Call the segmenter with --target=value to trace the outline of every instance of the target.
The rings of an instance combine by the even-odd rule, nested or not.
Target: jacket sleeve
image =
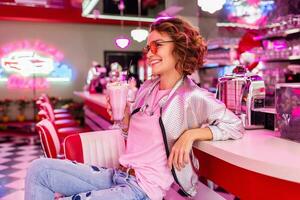
[[[198,103],[197,115],[203,120],[200,121],[208,123],[208,126],[212,132],[213,136],[213,140],[221,140],[234,139],[238,139],[242,137],[244,132],[244,128],[242,122],[239,117],[236,116],[233,112],[226,108],[225,104],[215,98],[212,93],[202,91],[201,99]]]

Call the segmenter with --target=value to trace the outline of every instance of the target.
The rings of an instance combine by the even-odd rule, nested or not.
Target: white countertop
[[[242,139],[237,140],[217,141],[204,141],[195,143],[194,146],[202,151],[239,167],[247,169],[255,172],[290,181],[300,183],[300,143],[295,142],[277,137],[276,136],[280,133],[268,130],[248,130]]]
[[[103,107],[106,107],[106,98],[104,94],[97,93],[93,94],[91,94],[87,91],[79,91],[81,92],[75,91],[74,94],[75,95],[87,100],[88,100],[94,103]]]

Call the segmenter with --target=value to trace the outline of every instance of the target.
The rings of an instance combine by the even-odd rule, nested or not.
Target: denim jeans
[[[55,193],[61,193],[64,197],[60,200],[103,200],[149,200],[149,199],[142,189],[138,185],[135,177],[118,170],[110,168],[104,168],[86,165],[65,160],[50,159],[42,158],[32,162],[27,172],[25,183],[25,200],[53,200]]]

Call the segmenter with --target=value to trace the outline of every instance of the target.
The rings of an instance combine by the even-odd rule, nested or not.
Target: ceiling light
[[[139,25],[138,28],[135,29],[131,31],[131,37],[135,40],[139,42],[143,42],[142,41],[146,40],[146,39],[148,35],[149,34],[147,30],[143,29],[141,29],[141,21],[139,21]],[[141,17],[141,0],[138,0],[138,17]]]
[[[141,42],[145,40],[146,40],[147,37],[149,33],[147,30],[143,29],[142,29],[138,27],[138,28],[131,31],[131,37],[135,40],[139,42]]]
[[[226,0],[213,0],[215,1],[207,0],[198,0],[198,6],[201,7],[202,10],[208,12],[212,14],[217,11],[221,9],[222,9],[223,6],[226,2]]]
[[[127,48],[130,44],[130,39],[125,37],[126,36],[120,36],[115,39],[115,43],[117,47],[122,49]]]

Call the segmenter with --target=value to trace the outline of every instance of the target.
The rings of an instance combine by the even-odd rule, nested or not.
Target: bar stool
[[[48,119],[43,119],[43,120],[39,122],[36,126],[37,129],[40,136],[41,142],[46,156],[52,158],[60,157],[64,157],[65,156],[61,156],[64,154],[64,150],[63,146],[65,138],[71,135],[78,134],[84,132],[85,130],[81,128],[64,128],[56,130],[56,129],[52,122]]]
[[[41,103],[46,102],[50,104],[55,114],[58,114],[66,113],[70,112],[66,109],[61,108],[59,109],[54,109],[52,104],[47,94],[44,93],[39,97],[38,101],[41,101]]]
[[[65,115],[65,119],[63,116],[58,117],[54,114],[52,109],[50,105],[49,104],[45,102],[45,103],[40,104],[40,108],[41,108],[38,114],[41,119],[48,119],[53,123],[56,128],[57,129],[71,127],[79,127],[79,124],[69,115]]]
[[[57,135],[57,133],[54,126],[53,125],[49,120],[45,119],[36,124],[36,130],[37,130],[40,137],[42,147],[45,157],[50,158],[63,158],[63,152],[60,151],[64,148],[61,148],[61,145],[62,146]]]

